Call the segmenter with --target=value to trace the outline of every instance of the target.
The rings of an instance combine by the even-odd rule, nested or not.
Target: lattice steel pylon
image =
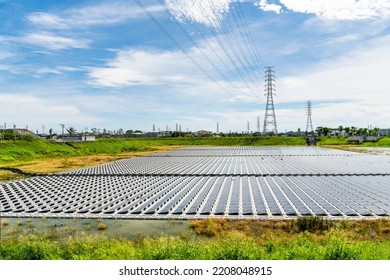
[[[312,106],[311,101],[307,101],[307,109],[306,107],[307,117],[306,131],[307,135],[308,133],[312,134],[314,133],[312,121]]]
[[[265,76],[265,89],[267,98],[265,115],[264,122],[263,130],[263,134],[277,134],[277,126],[274,107],[273,96],[275,93],[275,76],[274,72],[273,67],[266,67]]]

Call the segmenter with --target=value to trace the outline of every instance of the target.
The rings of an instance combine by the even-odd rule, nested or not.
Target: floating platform
[[[0,217],[62,217],[132,219],[195,219],[213,217],[220,217],[232,219],[285,219],[308,215],[317,215],[332,219],[356,219],[366,217],[390,217],[390,156],[372,155],[315,147],[192,147],[142,157],[126,159],[91,167],[60,173],[44,175],[0,184]]]

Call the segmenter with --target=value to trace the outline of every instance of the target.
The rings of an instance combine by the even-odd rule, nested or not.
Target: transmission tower
[[[306,129],[306,133],[309,133],[313,134],[314,130],[313,132],[312,116],[311,118],[312,114],[312,106],[311,101],[307,101],[307,109],[306,107],[307,115],[307,120]]]
[[[275,113],[273,100],[273,96],[275,93],[275,76],[274,72],[273,67],[266,67],[265,76],[265,88],[267,99],[265,115],[264,122],[263,130],[263,134],[276,134],[277,132],[277,127]]]

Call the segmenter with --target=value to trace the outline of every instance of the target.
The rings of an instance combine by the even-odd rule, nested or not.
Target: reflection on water
[[[30,233],[36,235],[46,235],[60,239],[66,239],[70,236],[97,235],[101,235],[113,238],[118,238],[133,239],[142,236],[177,235],[190,231],[188,221],[168,220],[122,220],[108,219],[104,220],[96,219],[81,219],[39,218],[1,218],[1,239],[5,239],[11,237],[16,237],[21,235],[25,235]],[[99,223],[102,223],[107,227],[103,230],[99,230]]]

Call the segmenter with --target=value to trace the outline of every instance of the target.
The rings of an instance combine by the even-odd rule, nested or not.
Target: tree
[[[76,134],[76,129],[72,127],[69,127],[67,130],[67,131],[69,134],[71,136],[75,134]]]
[[[327,136],[330,131],[330,128],[327,127],[323,127],[322,131],[325,137],[326,136]]]
[[[323,132],[323,128],[324,127],[320,126],[318,127],[317,127],[315,131],[318,133],[318,136],[322,136]]]
[[[343,126],[340,125],[338,128],[338,132],[339,132],[338,136],[341,136],[342,131],[344,130]]]
[[[349,137],[350,133],[350,127],[345,127],[344,130],[347,134]]]
[[[373,128],[369,130],[368,131],[369,135],[372,136],[376,136],[378,133],[380,129],[381,128],[374,127],[376,128]]]
[[[49,130],[49,137],[51,138],[53,134],[53,130],[51,127]]]

